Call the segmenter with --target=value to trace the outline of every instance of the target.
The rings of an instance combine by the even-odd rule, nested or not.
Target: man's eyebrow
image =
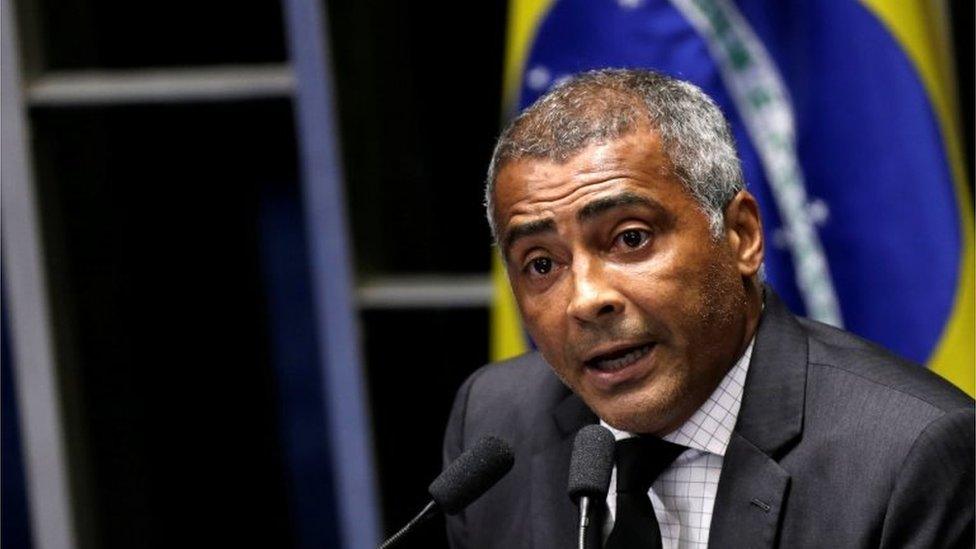
[[[594,218],[612,209],[624,206],[638,205],[657,210],[661,209],[661,206],[655,201],[632,192],[621,192],[621,193],[596,199],[585,205],[577,214],[577,219],[581,222]]]
[[[546,232],[554,232],[556,229],[554,220],[550,219],[540,219],[514,225],[507,229],[503,237],[502,243],[502,248],[503,256],[507,257],[509,250],[517,240],[530,236]]]

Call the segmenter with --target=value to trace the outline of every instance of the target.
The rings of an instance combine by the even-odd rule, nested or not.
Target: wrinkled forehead
[[[650,130],[632,132],[615,139],[590,144],[565,160],[524,156],[510,160],[502,166],[498,173],[493,191],[494,220],[500,233],[513,216],[526,214],[535,209],[570,198],[579,192],[591,192],[603,186],[624,180],[644,181],[671,180],[673,171],[663,151],[658,133]]]

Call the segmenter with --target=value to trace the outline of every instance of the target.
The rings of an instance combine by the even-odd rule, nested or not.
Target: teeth
[[[612,371],[621,369],[635,362],[647,354],[650,350],[650,344],[636,349],[619,358],[600,360],[595,361],[594,365],[599,369],[605,371]]]

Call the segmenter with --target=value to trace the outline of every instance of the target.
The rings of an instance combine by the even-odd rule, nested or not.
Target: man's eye
[[[649,239],[649,234],[647,231],[635,229],[629,229],[622,232],[617,236],[616,241],[628,248],[632,249],[636,249],[642,246]]]
[[[529,262],[528,267],[532,274],[541,275],[548,274],[552,269],[552,259],[548,257],[536,257]]]

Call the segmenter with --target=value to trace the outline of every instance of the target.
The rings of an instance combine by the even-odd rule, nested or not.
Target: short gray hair
[[[695,85],[649,70],[627,69],[603,69],[579,74],[550,90],[513,120],[503,132],[497,143],[489,166],[485,194],[485,204],[493,237],[497,238],[493,194],[498,172],[509,162],[523,157],[564,162],[587,146],[625,136],[647,124],[658,133],[662,141],[665,155],[674,171],[708,218],[713,236],[718,238],[722,232],[724,207],[744,186],[740,162],[728,123],[716,103]]]

